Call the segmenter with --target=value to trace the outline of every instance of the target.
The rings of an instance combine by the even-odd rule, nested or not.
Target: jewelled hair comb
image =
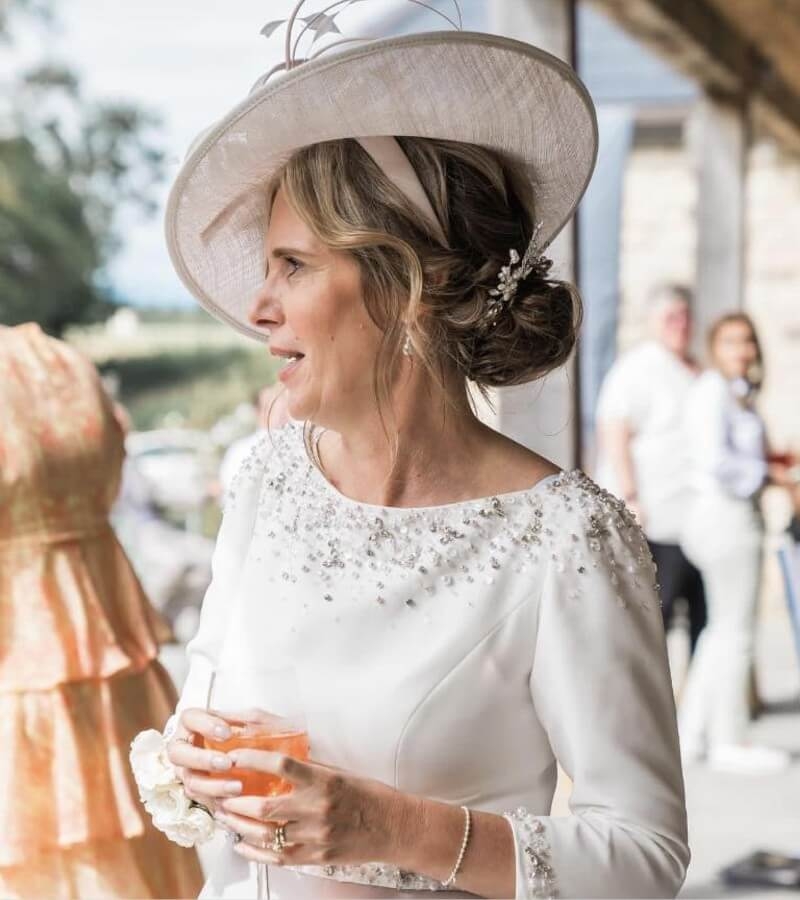
[[[550,260],[543,255],[539,247],[539,233],[542,227],[542,222],[538,222],[535,226],[528,246],[521,260],[517,250],[512,248],[509,252],[509,263],[501,268],[498,277],[497,287],[489,290],[490,299],[487,304],[484,321],[485,326],[493,326],[503,307],[512,303],[517,292],[519,283],[535,270],[540,269],[543,276],[548,272],[551,264]]]

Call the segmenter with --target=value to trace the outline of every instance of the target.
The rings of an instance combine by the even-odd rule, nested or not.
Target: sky
[[[125,247],[109,268],[110,280],[118,296],[138,304],[177,305],[192,302],[172,269],[163,240],[163,212],[168,189],[194,136],[244,98],[257,78],[283,57],[283,29],[267,40],[258,32],[268,21],[285,17],[294,0],[139,0],[124,5],[102,0],[61,0],[56,5],[59,25],[55,34],[44,36],[40,30],[17,28],[14,65],[46,54],[67,60],[81,75],[87,96],[132,100],[159,113],[164,121],[158,136],[167,155],[167,179],[159,195],[159,212],[148,222],[126,222],[123,234]],[[357,34],[367,6],[371,15],[395,8],[405,0],[373,0],[357,4],[336,20],[346,33]],[[312,1],[312,12],[321,7]]]

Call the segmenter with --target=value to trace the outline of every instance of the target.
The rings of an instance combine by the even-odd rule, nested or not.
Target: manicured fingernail
[[[228,757],[223,755],[213,756],[211,764],[213,769],[222,770],[230,769],[232,764]]]
[[[229,727],[225,725],[218,725],[214,727],[214,733],[217,738],[224,739],[230,737],[231,733]]]
[[[232,794],[237,794],[241,792],[242,788],[242,781],[228,781],[225,783],[225,787],[228,792]]]

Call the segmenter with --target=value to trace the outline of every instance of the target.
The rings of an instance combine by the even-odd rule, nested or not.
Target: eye
[[[294,257],[286,256],[285,259],[287,263],[290,267],[290,270],[287,277],[291,277],[293,275],[302,267],[302,263]]]

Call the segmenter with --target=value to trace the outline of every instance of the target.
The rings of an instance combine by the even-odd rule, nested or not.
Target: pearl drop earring
[[[407,331],[402,347],[402,353],[407,357],[412,357],[414,354],[413,343],[412,345],[411,339]]]

